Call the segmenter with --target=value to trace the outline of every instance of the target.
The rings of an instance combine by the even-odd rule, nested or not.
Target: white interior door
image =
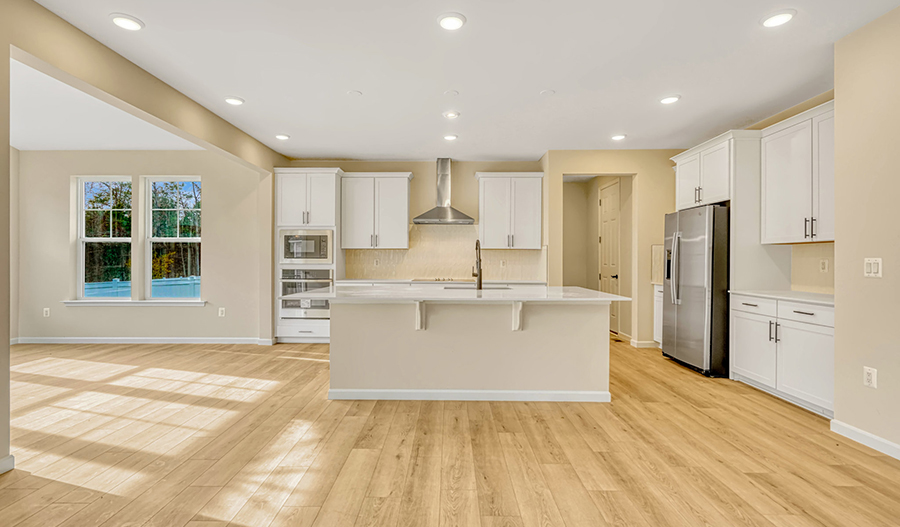
[[[409,245],[408,190],[409,180],[405,178],[375,178],[375,196],[376,206],[375,221],[375,248],[394,249],[408,249]]]
[[[483,187],[482,198],[483,202],[480,207],[480,216],[479,220],[481,233],[481,244],[484,249],[503,249],[510,248],[511,220],[511,185],[510,178],[495,178],[491,177],[480,180]]]
[[[342,210],[341,241],[343,249],[363,249],[374,248],[374,206],[375,202],[374,193],[374,178],[342,178]]]
[[[619,263],[620,197],[620,187],[618,181],[600,190],[601,205],[600,210],[600,273],[601,277],[600,284],[601,291],[612,294],[619,295],[619,283],[620,267]],[[610,330],[619,334],[619,302],[613,302],[610,306]]]

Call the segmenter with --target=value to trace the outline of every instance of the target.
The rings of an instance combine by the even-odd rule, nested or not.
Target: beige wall
[[[10,163],[9,200],[10,212],[9,216],[10,230],[10,339],[18,339],[19,307],[19,268],[18,251],[19,229],[19,202],[18,189],[20,154],[15,148],[10,147]]]
[[[23,151],[20,155],[20,289],[28,293],[21,297],[19,318],[20,338],[82,337],[173,337],[258,339],[259,335],[260,290],[258,281],[260,260],[258,194],[260,175],[215,153],[205,152],[47,152]],[[73,175],[113,175],[132,176],[136,195],[141,192],[139,176],[162,175],[200,175],[203,185],[201,297],[209,303],[204,307],[68,307],[59,302],[74,298],[77,293],[77,246],[74,239]],[[132,251],[132,278],[140,292],[143,279],[144,245],[136,243]],[[132,203],[135,210],[135,235],[144,216],[138,207],[143,201],[136,196]],[[224,319],[217,316],[218,307],[225,307],[227,315]],[[41,311],[46,307],[51,308],[51,317],[44,318]]]
[[[564,190],[563,205],[563,240],[564,244],[563,267],[563,285],[567,286],[588,287],[588,254],[591,248],[596,249],[596,244],[588,245],[588,232],[590,231],[589,210],[596,212],[595,208],[588,208],[588,188],[594,186],[589,182],[566,182],[562,185]],[[596,231],[596,224],[592,230]]]
[[[640,343],[650,343],[653,339],[653,289],[650,281],[651,245],[664,243],[664,215],[675,210],[675,179],[671,158],[681,150],[592,150],[588,151],[549,151],[541,160],[545,170],[545,243],[548,247],[548,274],[550,286],[563,284],[565,243],[564,234],[563,175],[592,174],[632,175],[633,231],[634,254],[635,260],[632,264],[634,281],[630,293],[622,290],[622,294],[632,297],[633,332],[631,336]]]
[[[835,243],[815,243],[813,244],[798,244],[792,246],[791,273],[791,290],[817,293],[834,294],[834,283]],[[823,272],[819,269],[821,260],[827,261],[827,271]]]
[[[897,342],[897,316],[900,311],[900,242],[900,226],[896,212],[900,183],[897,173],[900,162],[897,127],[900,117],[900,99],[896,96],[900,82],[900,9],[896,9],[839,41],[835,47],[836,183],[836,248],[835,252],[836,350],[835,416],[838,420],[895,443],[900,443],[900,354]],[[867,257],[882,257],[884,262],[884,279],[863,278],[863,260]],[[863,387],[863,365],[878,369],[878,389]]]

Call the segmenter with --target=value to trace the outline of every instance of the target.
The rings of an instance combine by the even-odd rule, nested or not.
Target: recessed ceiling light
[[[459,92],[456,90],[451,89],[444,92],[444,95],[454,97],[459,95]]]
[[[361,91],[355,90],[351,90],[347,92],[347,95],[358,97],[363,95]]]
[[[448,119],[455,119],[459,117],[460,113],[456,111],[451,110],[449,111],[443,112],[443,116]]]
[[[673,95],[662,98],[659,102],[666,105],[672,104],[680,100],[681,96],[679,95]]]
[[[284,141],[290,139],[290,136],[285,134],[279,134],[275,136],[276,139]]]
[[[777,27],[785,24],[791,20],[797,13],[797,11],[792,9],[785,10],[770,14],[765,17],[761,20],[761,24],[765,27],[770,28]]]
[[[545,96],[551,96],[556,94],[555,90],[547,89],[540,91],[540,95]]]
[[[445,134],[444,139],[448,141],[453,141],[457,139],[458,137],[457,135],[451,134],[450,135],[446,135]]]
[[[620,141],[626,138],[626,135],[622,134],[618,134],[611,137],[612,140],[616,141]]]
[[[130,15],[119,13],[113,13],[109,15],[114,24],[123,29],[131,31],[138,31],[144,28],[145,24],[140,20]]]
[[[239,97],[229,96],[225,98],[225,102],[231,105],[235,106],[239,106],[245,103],[245,100]]]
[[[466,18],[462,14],[452,12],[443,14],[438,17],[438,22],[442,28],[451,31],[459,30],[466,22]]]

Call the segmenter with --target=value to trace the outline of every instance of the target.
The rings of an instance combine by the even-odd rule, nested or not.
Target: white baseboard
[[[631,346],[637,348],[658,348],[657,342],[653,341],[640,341],[633,339],[629,342]]]
[[[0,474],[8,472],[15,468],[15,459],[13,455],[9,455],[4,458],[0,460]]]
[[[17,344],[261,344],[265,339],[251,338],[227,338],[205,337],[21,337],[17,340]]]
[[[345,400],[432,400],[455,401],[528,401],[577,402],[610,402],[611,398],[609,391],[529,391],[507,390],[405,390],[371,389],[354,390],[348,389],[330,389],[329,394],[329,399]]]
[[[13,345],[19,344],[19,338],[12,338],[10,339],[10,343],[11,347]]]
[[[278,337],[275,339],[277,343],[302,343],[306,344],[313,343],[322,343],[326,344],[330,343],[330,337]]]
[[[275,339],[257,339],[257,344],[261,346],[270,346],[274,345],[275,341]]]
[[[832,419],[830,427],[831,431],[855,441],[896,459],[900,459],[900,444],[895,443],[840,421]]]

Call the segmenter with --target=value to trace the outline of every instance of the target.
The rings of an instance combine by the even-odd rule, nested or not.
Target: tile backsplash
[[[475,258],[475,242],[478,238],[478,225],[410,225],[410,248],[406,250],[346,250],[346,279],[424,279],[441,278],[470,279]],[[482,250],[484,280],[497,280],[546,281],[546,247],[541,250]]]
[[[834,294],[834,243],[814,243],[812,244],[797,244],[792,246],[791,277],[791,290],[817,293]],[[826,262],[827,268],[824,272],[821,268],[822,261]]]

